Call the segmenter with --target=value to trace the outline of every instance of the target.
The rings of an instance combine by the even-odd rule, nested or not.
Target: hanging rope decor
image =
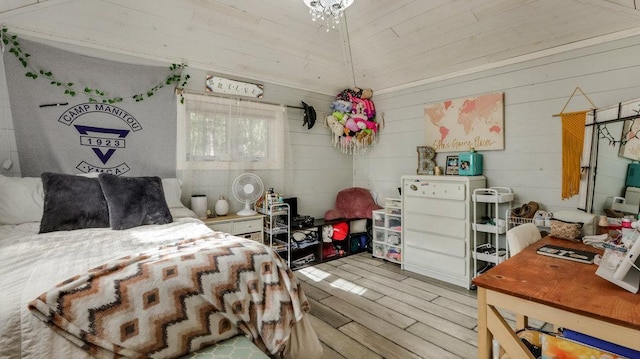
[[[331,106],[332,113],[325,118],[325,127],[331,129],[334,147],[339,147],[343,153],[356,154],[364,154],[369,146],[378,140],[376,136],[380,129],[384,127],[383,117],[379,116],[383,121],[376,121],[376,112],[374,104],[371,98],[373,95],[372,89],[363,89],[356,88],[352,89],[346,89],[337,95]]]
[[[567,199],[579,193],[580,188],[581,170],[581,159],[584,140],[584,129],[586,121],[586,115],[588,111],[582,111],[578,112],[561,113],[562,127],[562,199]]]
[[[581,170],[582,170],[581,163],[582,152],[584,143],[584,130],[586,122],[586,115],[589,110],[572,112],[564,112],[576,93],[580,92],[583,96],[591,105],[595,110],[596,106],[589,98],[579,87],[576,87],[559,114],[552,115],[555,117],[561,117],[562,123],[562,191],[561,195],[563,200],[579,194],[580,190]]]

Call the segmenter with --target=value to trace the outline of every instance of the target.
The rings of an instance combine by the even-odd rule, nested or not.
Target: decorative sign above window
[[[211,92],[258,98],[262,98],[264,93],[264,87],[263,85],[237,81],[215,76],[207,76],[205,83],[207,92]]]

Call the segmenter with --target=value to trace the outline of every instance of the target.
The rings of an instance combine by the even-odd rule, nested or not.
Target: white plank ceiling
[[[311,21],[307,8],[300,0],[0,0],[0,24],[22,37],[53,41],[169,63],[183,62],[192,67],[256,81],[273,83],[333,95],[345,87],[360,86],[383,92],[560,52],[566,49],[586,46],[640,33],[640,13],[632,0],[358,0],[348,9],[340,30],[327,32],[323,24]]]

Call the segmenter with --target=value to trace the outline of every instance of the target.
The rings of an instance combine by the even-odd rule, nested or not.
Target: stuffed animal
[[[335,136],[342,136],[344,133],[344,126],[332,115],[328,115],[325,120],[327,125],[331,130]]]
[[[373,133],[369,131],[365,130],[359,132],[356,137],[357,141],[362,145],[367,146],[365,145],[369,145],[373,142],[374,138]]]
[[[373,95],[373,91],[369,88],[365,89],[363,89],[360,98],[363,99],[370,99]]]
[[[364,114],[365,112],[365,106],[361,99],[360,101],[356,102],[354,102],[354,106],[352,106],[352,113],[357,114]]]
[[[376,114],[375,107],[373,101],[369,100],[370,99],[361,100],[364,107],[364,112],[370,120],[374,118]]]
[[[360,130],[360,129],[357,124],[355,118],[354,120],[354,116],[350,116],[345,122],[345,128],[346,128],[351,131],[356,132]]]
[[[344,113],[351,112],[353,106],[352,102],[344,100],[335,100],[332,104],[332,108],[336,111],[342,112]]]
[[[350,101],[350,97],[356,95],[356,91],[355,91],[351,89],[346,89],[344,90],[335,97],[339,100]]]
[[[378,130],[378,126],[377,122],[368,120],[366,121],[365,121],[367,129],[374,131],[372,132],[377,132]]]

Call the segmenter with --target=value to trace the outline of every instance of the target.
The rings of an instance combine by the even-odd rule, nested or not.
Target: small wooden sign
[[[244,82],[213,76],[208,75],[205,82],[206,91],[209,92],[219,93],[258,98],[262,98],[264,93],[263,85]]]

